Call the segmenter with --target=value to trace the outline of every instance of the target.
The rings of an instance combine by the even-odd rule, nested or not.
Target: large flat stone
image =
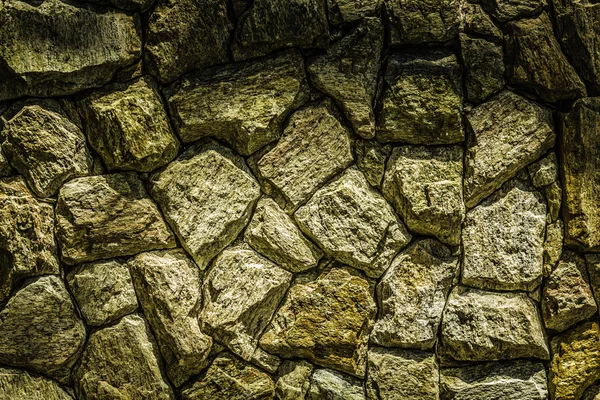
[[[9,400],[13,399],[42,400],[72,400],[73,398],[55,382],[49,379],[21,370],[9,368],[4,368],[0,367],[0,398]]]

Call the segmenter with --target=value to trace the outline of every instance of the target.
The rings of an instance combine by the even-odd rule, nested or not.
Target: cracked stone
[[[313,370],[313,365],[305,361],[284,361],[278,370],[279,376],[275,386],[275,393],[278,400],[288,400],[305,399],[310,387],[310,380]]]

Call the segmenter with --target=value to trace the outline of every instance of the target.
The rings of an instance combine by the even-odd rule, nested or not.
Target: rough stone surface
[[[589,254],[585,254],[585,258],[586,262],[587,270],[589,274],[589,283],[592,289],[597,304],[600,303],[600,254],[587,253]]]
[[[356,165],[364,174],[370,185],[376,187],[380,187],[384,176],[387,161],[392,151],[392,147],[389,145],[382,145],[376,141],[360,140],[355,141],[355,149]]]
[[[558,218],[561,211],[561,206],[562,202],[563,192],[561,184],[558,180],[543,189],[547,200],[549,216],[551,221],[557,221]]]
[[[544,269],[544,275],[548,276],[554,269],[561,256],[563,250],[564,226],[562,220],[558,220],[551,223],[547,223],[546,228],[546,235],[543,247]]]
[[[465,87],[468,100],[475,103],[480,103],[490,96],[499,91],[503,88],[505,84],[504,75],[505,71],[503,50],[501,45],[482,38],[472,37],[466,34],[460,34],[460,38],[461,54],[465,69]]]
[[[313,371],[313,365],[305,361],[284,361],[279,368],[279,377],[275,386],[275,393],[278,400],[288,400],[305,399],[310,386],[310,378]]]
[[[549,185],[558,180],[558,164],[555,152],[553,152],[540,160],[532,164],[528,167],[528,171],[533,184],[536,187],[543,187]]]
[[[491,0],[482,0],[483,8],[490,14],[502,22],[506,22],[511,20],[520,19],[526,17],[534,16],[540,13],[545,3],[545,0],[525,0],[513,1]]]
[[[365,400],[365,396],[361,381],[333,370],[325,369],[318,369],[312,375],[310,383],[310,390],[307,399],[312,400],[328,399],[329,400]]]
[[[480,36],[489,40],[496,42],[502,41],[503,37],[503,32],[494,22],[488,13],[483,8],[480,4],[466,3],[462,5],[463,9],[463,17],[462,21],[463,25],[463,31],[468,34]]]
[[[49,400],[70,400],[74,399],[55,382],[49,379],[29,373],[25,371],[21,370],[5,368],[0,368],[0,398],[6,399]]]
[[[378,11],[381,5],[381,0],[327,0],[328,17],[331,25],[338,25],[346,23],[350,23],[358,21],[366,17],[375,15]]]
[[[13,174],[13,170],[2,149],[1,142],[0,144],[0,178],[8,177],[9,176]]]

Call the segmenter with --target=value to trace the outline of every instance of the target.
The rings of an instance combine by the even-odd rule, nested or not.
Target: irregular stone
[[[310,382],[309,380],[313,370],[313,365],[305,361],[284,361],[279,368],[279,378],[276,383],[275,388],[275,394],[279,400],[288,400],[305,399],[310,386]]]
[[[542,13],[537,19],[524,19],[506,24],[505,46],[507,61],[507,76],[510,83],[538,96],[542,100],[548,102],[557,102],[586,96],[586,90],[585,86],[563,53],[558,42],[555,37],[553,27],[549,17],[546,13]]]
[[[0,146],[0,178],[7,177],[13,174],[13,171],[11,166],[6,157],[2,148],[1,143]]]
[[[580,399],[586,389],[596,381],[600,379],[600,330],[597,322],[586,322],[568,331],[554,337],[551,342],[552,354],[553,354],[549,369],[548,381],[551,398],[555,400],[575,400]]]
[[[152,185],[151,194],[158,203],[167,219],[184,247],[201,269],[205,269],[210,260],[233,241],[249,222],[253,209],[260,196],[260,187],[247,168],[242,158],[215,142],[209,141],[199,143],[191,147],[163,171],[155,174],[151,178]]]
[[[289,47],[304,48],[327,48],[329,41],[327,16],[325,0],[291,0],[285,3],[274,0],[256,0],[250,3],[250,9],[243,14],[238,22],[235,38],[232,45],[233,56],[236,61],[263,56],[275,50]]]
[[[324,251],[341,262],[362,270],[370,277],[380,277],[398,251],[407,245],[411,238],[404,225],[394,213],[391,207],[380,194],[370,187],[363,174],[355,168],[349,168],[337,179],[315,193],[307,203],[296,211],[295,216],[301,230],[316,241]]]
[[[525,0],[513,1],[491,0],[482,0],[482,6],[487,12],[502,22],[534,16],[540,13],[545,4],[545,0]]]
[[[395,147],[389,160],[382,187],[383,194],[393,206],[411,231],[422,234],[434,236],[443,242],[452,245],[460,245],[461,224],[465,215],[465,208],[463,200],[463,150],[461,146],[443,147],[419,146],[401,146]]]
[[[54,211],[52,205],[37,200],[28,189],[22,177],[0,179],[0,235],[0,301],[4,301],[10,294],[11,290],[18,282],[24,278],[48,274],[59,274],[60,268],[54,234]]]
[[[481,200],[491,194],[520,170],[536,160],[554,144],[555,136],[551,111],[510,91],[504,91],[491,100],[474,108],[467,116],[468,124],[472,132],[468,138],[465,160],[465,199],[467,207],[473,207]]]
[[[181,393],[182,400],[202,400],[206,399],[217,400],[251,400],[274,399],[274,384],[270,377],[265,373],[245,362],[236,358],[229,354],[224,354],[217,357],[212,364],[204,376],[199,379],[189,387],[183,390]]]
[[[459,399],[469,400],[488,399],[523,400],[546,400],[548,396],[545,367],[542,363],[523,360],[491,363],[455,368],[442,369],[440,383],[442,400]]]
[[[501,29],[496,26],[496,25],[490,17],[484,10],[480,4],[466,3],[462,5],[463,9],[463,32],[470,34],[480,36],[492,41],[499,42],[503,40],[503,33]]]
[[[384,176],[386,162],[392,151],[392,147],[389,145],[380,145],[377,141],[357,140],[354,147],[357,167],[363,172],[370,185],[376,187],[380,187]]]
[[[0,398],[6,399],[49,400],[71,400],[74,399],[55,382],[49,379],[21,370],[5,368],[0,368]]]
[[[504,75],[505,70],[503,49],[501,45],[481,38],[472,37],[465,34],[460,34],[460,38],[461,54],[465,70],[465,87],[468,100],[474,103],[480,103],[503,88],[505,84]]]
[[[93,93],[79,102],[79,108],[86,125],[87,135],[90,144],[102,158],[109,170],[133,170],[143,172],[149,172],[165,165],[176,156],[180,144],[172,131],[155,82],[149,78],[141,78],[132,82],[112,84],[99,91]]]
[[[536,187],[543,187],[549,185],[558,180],[558,164],[556,154],[552,152],[542,159],[532,164],[528,167],[528,171],[533,184]]]
[[[258,176],[265,182],[265,191],[273,196],[285,210],[291,212],[308,200],[313,193],[327,181],[350,165],[353,161],[349,131],[341,123],[330,102],[326,101],[309,105],[292,114],[280,140],[274,147],[257,161]]]
[[[115,259],[80,265],[67,274],[67,280],[70,290],[77,302],[81,313],[88,325],[97,326],[106,324],[133,312],[137,309],[138,304],[134,288],[129,270],[123,262]]]
[[[461,70],[455,55],[444,50],[430,50],[426,52],[392,54],[389,58],[384,77],[386,86],[383,92],[380,111],[377,122],[377,140],[384,142],[397,141],[428,145],[460,143],[464,138],[462,123]]]
[[[260,341],[260,346],[267,351],[287,358],[294,357],[306,358],[322,366],[332,368],[358,376],[364,376],[365,370],[368,337],[377,310],[369,283],[352,270],[347,268],[331,268],[324,271],[315,281],[296,284],[290,288],[284,303],[277,312]]]
[[[328,399],[329,400],[365,400],[365,396],[361,381],[357,379],[329,369],[317,369],[313,374],[311,378],[310,390],[307,399],[312,400]]]
[[[595,298],[597,303],[600,303],[600,255],[598,254],[589,253],[585,255],[587,269],[589,276],[589,282],[593,292]]]
[[[373,16],[377,14],[381,4],[381,0],[327,0],[328,15],[330,24],[334,25],[338,25],[355,22],[369,16]]]
[[[41,197],[47,197],[55,194],[63,183],[73,178],[88,175],[91,171],[92,158],[87,147],[85,137],[79,128],[69,120],[66,114],[61,108],[58,102],[51,100],[26,103],[5,125],[0,135],[4,138],[2,149],[11,163],[18,172],[24,176],[34,193]]]
[[[547,186],[543,189],[545,196],[547,200],[549,216],[552,221],[557,221],[561,210],[561,205],[562,201],[563,193],[561,185],[559,181],[554,181],[553,183]]]
[[[166,364],[167,372],[171,382],[176,386],[180,386],[192,376],[198,374],[208,364],[206,360],[211,350],[212,339],[201,331],[198,319],[198,315],[201,304],[201,298],[199,269],[183,250],[167,250],[139,254],[128,262],[136,292],[149,324],[153,331]]]
[[[282,123],[289,113],[307,100],[308,92],[302,58],[296,51],[290,51],[275,57],[269,57],[253,62],[226,65],[199,71],[185,76],[164,91],[168,101],[171,118],[183,142],[195,141],[203,137],[213,136],[226,141],[243,155],[249,155],[279,137]]]
[[[0,101],[24,96],[41,97],[68,95],[90,87],[99,87],[108,83],[118,69],[133,63],[141,54],[140,24],[139,17],[106,8],[82,7],[74,3],[69,3],[58,0],[49,0],[33,3],[16,0],[6,0],[0,12],[3,28],[0,33],[0,58],[2,66],[0,70]],[[86,26],[85,30],[77,29]]]
[[[146,69],[162,83],[167,83],[186,73],[195,69],[216,64],[228,62],[228,47],[233,26],[228,17],[226,2],[221,0],[204,0],[200,1],[184,0],[160,0],[149,18],[144,51],[144,58]]]
[[[546,328],[559,331],[563,331],[576,323],[586,319],[596,313],[597,307],[590,287],[587,281],[585,259],[581,256],[570,251],[564,251],[556,268],[551,274],[544,287],[541,304],[541,309],[544,322]]]
[[[45,276],[33,279],[12,296],[0,312],[0,363],[18,367],[25,367],[52,377],[63,383],[68,381],[71,368],[79,355],[86,339],[86,330],[83,322],[79,317],[63,281],[57,276]]]
[[[73,376],[77,397],[85,399],[126,399],[141,398],[151,400],[175,399],[173,392],[166,379],[161,372],[161,363],[158,349],[147,323],[141,316],[134,314],[122,318],[117,324],[102,329],[91,334],[86,345],[79,364],[74,371]]]
[[[381,399],[392,400],[439,400],[439,376],[438,367],[433,353],[395,349],[373,348],[368,353],[367,399],[377,400]]]
[[[457,286],[450,294],[443,316],[441,334],[442,349],[441,354],[458,361],[484,361],[532,357],[544,359],[549,359],[549,352],[540,316],[533,300],[523,293],[511,293],[489,292]]]
[[[384,36],[384,29],[379,18],[364,18],[362,23],[351,33],[332,45],[326,54],[316,57],[308,66],[308,71],[312,82],[315,87],[341,104],[342,109],[349,120],[355,133],[364,138],[369,139],[375,137],[375,118],[372,106],[375,97],[377,86],[377,78],[380,67]]]
[[[549,276],[554,269],[561,256],[563,248],[564,230],[564,225],[561,219],[554,222],[546,224],[546,234],[543,248],[544,270],[544,276]]]
[[[531,291],[541,283],[543,268],[543,247],[546,222],[546,206],[542,196],[537,191],[517,178],[508,182],[500,189],[477,206],[467,212],[462,231],[463,260],[462,283],[469,286],[493,290],[520,290]]]
[[[253,216],[245,232],[245,239],[252,248],[280,266],[291,272],[300,272],[317,266],[319,259],[323,256],[322,252],[303,235],[290,217],[270,198],[264,197],[258,202]]]
[[[60,190],[56,208],[56,233],[63,261],[69,265],[105,258],[109,258],[136,254],[140,252],[163,248],[171,248],[176,246],[175,238],[169,229],[158,209],[147,194],[142,181],[134,173],[118,173],[116,174],[77,178],[65,184]]]

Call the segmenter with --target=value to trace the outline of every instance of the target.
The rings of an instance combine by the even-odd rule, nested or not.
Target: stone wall
[[[589,0],[175,0],[1,0],[0,19],[0,400],[118,399],[245,400],[271,399],[390,400],[552,400],[600,399],[600,254],[600,96],[600,46],[600,3]]]

